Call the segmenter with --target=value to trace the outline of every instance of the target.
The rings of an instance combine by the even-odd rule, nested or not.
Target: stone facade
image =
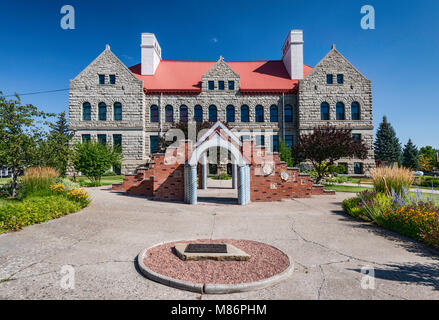
[[[359,133],[370,147],[369,157],[365,160],[344,159],[339,162],[348,164],[348,174],[354,174],[354,163],[362,163],[363,171],[360,175],[367,174],[369,169],[374,166],[373,155],[373,137],[371,81],[367,79],[345,58],[334,47],[299,84],[298,93],[271,93],[243,94],[240,90],[240,75],[233,70],[222,57],[200,79],[201,90],[200,94],[153,94],[145,94],[143,82],[137,78],[111,51],[108,46],[99,56],[74,79],[70,81],[69,116],[71,129],[75,130],[75,139],[81,139],[82,135],[89,135],[93,140],[100,134],[106,135],[106,142],[112,144],[114,134],[122,134],[122,148],[124,156],[122,174],[133,174],[137,168],[151,162],[150,146],[151,136],[159,136],[168,130],[172,123],[166,122],[165,108],[169,105],[173,107],[173,121],[180,121],[179,113],[180,106],[187,106],[189,122],[194,120],[194,107],[200,105],[203,109],[203,120],[209,120],[209,105],[215,105],[217,109],[217,119],[226,122],[226,108],[230,105],[234,106],[235,114],[235,122],[228,122],[228,126],[238,135],[248,135],[253,141],[256,135],[265,135],[265,148],[272,151],[272,136],[292,138],[293,143],[297,143],[298,135],[309,131],[316,125],[328,123],[343,127],[347,126],[353,129],[353,133]],[[344,79],[343,84],[326,84],[326,76],[328,74],[343,74]],[[335,104],[340,101],[345,105],[345,120],[335,120]],[[351,120],[350,104],[355,101],[360,104],[360,120]],[[321,120],[320,106],[323,101],[330,104],[330,120]],[[98,120],[98,104],[104,102],[107,108],[107,120]],[[264,107],[264,122],[255,122],[255,109],[259,104]],[[117,102],[122,104],[122,120],[114,120],[113,107]],[[293,112],[293,122],[285,122],[283,108],[291,105]],[[91,120],[83,120],[83,103],[91,103]],[[249,122],[241,122],[241,108],[244,104],[249,107]],[[278,107],[278,122],[270,122],[270,108],[273,105]],[[218,83],[221,79],[227,88],[228,81],[234,81],[234,90],[218,90]],[[151,108],[154,104],[159,110],[159,122],[151,122]],[[116,75],[115,84],[109,84],[109,75]],[[105,76],[105,84],[99,84],[99,75]],[[211,91],[208,86],[209,81],[213,81],[216,86]]]

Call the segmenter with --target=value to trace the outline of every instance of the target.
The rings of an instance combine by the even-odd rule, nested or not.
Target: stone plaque
[[[227,245],[225,244],[188,244],[186,247],[185,252],[190,253],[227,253]]]

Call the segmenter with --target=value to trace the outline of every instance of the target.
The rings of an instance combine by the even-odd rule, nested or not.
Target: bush
[[[439,186],[439,177],[425,176],[421,177],[416,177],[415,180],[415,184],[419,186],[430,187],[434,188],[438,188]]]
[[[375,191],[379,193],[386,193],[388,196],[392,190],[399,194],[403,194],[404,189],[408,189],[412,184],[414,180],[414,176],[410,170],[406,168],[390,167],[379,167],[372,170],[371,173],[372,178]]]
[[[107,172],[106,172],[102,175],[103,177],[108,176],[118,176],[118,174],[117,174],[113,171],[109,171]]]
[[[350,215],[357,218],[361,218],[364,220],[370,221],[371,220],[368,216],[366,210],[361,206],[362,202],[360,197],[355,197],[346,199],[342,202],[342,206],[345,212]]]
[[[66,189],[77,189],[80,187],[80,183],[75,182],[68,178],[59,178],[56,180],[56,184],[64,185]]]
[[[223,173],[219,175],[216,175],[212,176],[213,179],[218,180],[230,180],[231,178],[228,174],[224,173]]]
[[[17,230],[25,226],[37,223],[41,223],[64,215],[78,211],[84,207],[80,202],[70,200],[66,197],[62,195],[51,195],[53,196],[39,197],[32,196],[21,201],[15,200],[6,201],[6,204],[0,206],[0,233],[9,230]]]
[[[54,183],[59,176],[59,172],[55,169],[50,167],[30,167],[25,170],[25,175],[20,179],[25,186],[26,193],[44,192],[44,191],[48,190],[50,185]]]

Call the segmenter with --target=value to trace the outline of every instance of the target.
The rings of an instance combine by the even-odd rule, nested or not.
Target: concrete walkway
[[[242,299],[439,299],[439,257],[438,252],[401,236],[366,223],[355,220],[341,212],[341,201],[353,195],[340,193],[334,196],[320,196],[309,199],[290,200],[273,203],[252,203],[246,206],[227,204],[216,205],[212,200],[193,206],[177,203],[158,202],[111,192],[106,188],[87,189],[93,198],[92,204],[83,211],[47,223],[27,227],[21,231],[0,235],[0,299]],[[167,287],[144,278],[137,269],[135,258],[142,249],[161,242],[198,238],[228,238],[258,240],[273,245],[288,253],[295,261],[295,271],[289,279],[272,287],[256,291],[226,295],[201,295]],[[64,264],[73,266],[75,273],[75,289],[62,289],[60,285],[63,276],[60,272]],[[375,289],[361,289],[361,282],[363,275],[360,269],[367,266],[373,267],[375,272]],[[208,189],[202,197],[212,198],[220,189]],[[222,193],[234,192],[230,188]]]

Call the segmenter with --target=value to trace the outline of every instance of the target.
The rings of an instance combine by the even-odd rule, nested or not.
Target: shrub
[[[55,169],[50,167],[30,167],[25,170],[25,173],[21,180],[25,186],[26,193],[33,193],[48,190],[50,185],[54,183],[59,176],[59,172]]]
[[[212,178],[216,180],[230,180],[231,178],[228,174],[224,173],[223,173],[219,175],[214,175]]]
[[[56,184],[64,185],[66,189],[78,189],[80,186],[80,184],[71,180],[67,178],[59,178],[56,180]]]
[[[410,170],[406,168],[390,167],[379,167],[372,170],[371,173],[372,178],[375,191],[381,193],[385,193],[389,195],[392,189],[399,194],[403,193],[404,188],[408,189],[412,184],[414,180],[414,176]]]

